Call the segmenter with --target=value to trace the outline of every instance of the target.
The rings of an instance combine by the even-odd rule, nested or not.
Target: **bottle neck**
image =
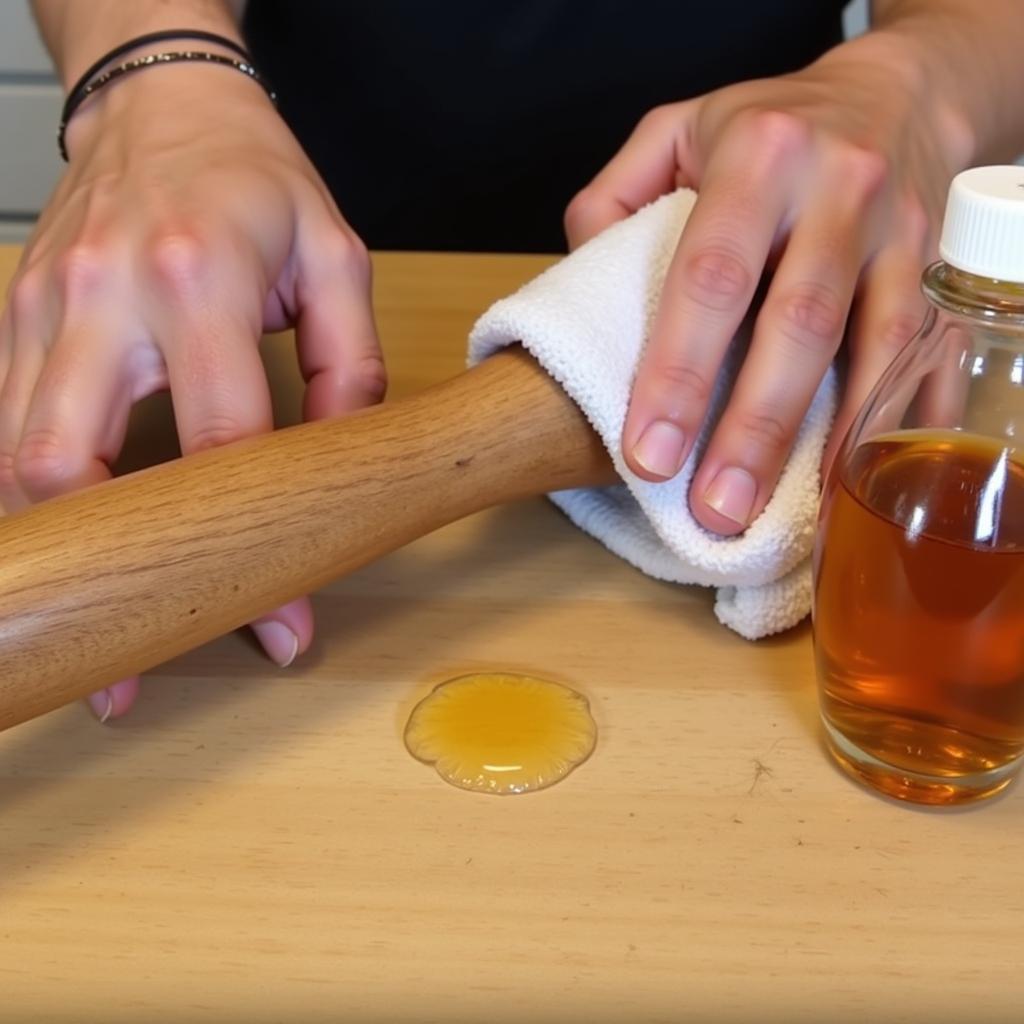
[[[926,297],[935,305],[956,314],[995,325],[1024,328],[1024,283],[1001,281],[980,277],[960,270],[940,260],[927,268],[922,279],[922,288]]]

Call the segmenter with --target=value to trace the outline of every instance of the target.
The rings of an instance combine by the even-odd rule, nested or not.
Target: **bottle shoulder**
[[[922,289],[927,299],[935,306],[953,314],[993,326],[999,326],[1024,332],[1024,283],[993,280],[966,273],[940,260],[927,268],[922,279]]]

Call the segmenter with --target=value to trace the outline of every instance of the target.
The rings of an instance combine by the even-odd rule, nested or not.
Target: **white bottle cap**
[[[974,167],[957,175],[950,185],[939,251],[941,258],[947,263],[965,272],[989,279],[1011,282],[1024,283],[1024,165]]]

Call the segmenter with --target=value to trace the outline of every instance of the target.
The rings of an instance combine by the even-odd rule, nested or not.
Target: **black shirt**
[[[656,105],[698,95],[731,82],[780,74],[804,66],[841,40],[842,0],[367,0],[250,0],[243,26],[256,63],[279,91],[281,112],[320,171],[349,222],[371,248],[530,251],[564,251],[562,216],[567,203],[617,151],[642,115]]]

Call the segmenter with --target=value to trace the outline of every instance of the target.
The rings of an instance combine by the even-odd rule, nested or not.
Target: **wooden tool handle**
[[[576,406],[528,355],[516,349],[498,354],[476,368],[412,398],[344,418],[294,427],[155,467],[54,500],[0,522],[0,729],[26,720],[202,644],[450,522],[489,506],[557,489],[610,482],[614,477],[607,455]]]

